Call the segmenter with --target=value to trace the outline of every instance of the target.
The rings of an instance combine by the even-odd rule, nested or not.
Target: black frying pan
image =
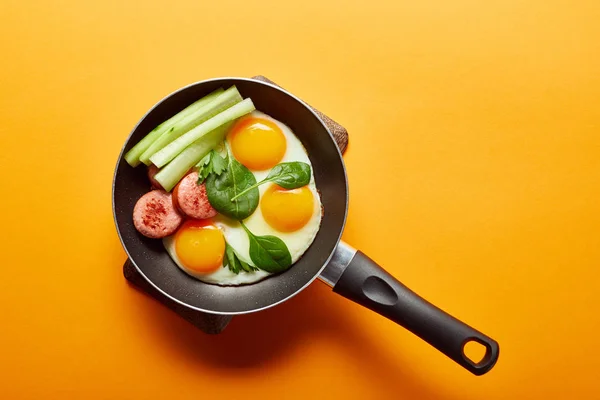
[[[117,228],[123,246],[133,264],[150,283],[166,296],[190,308],[207,313],[230,315],[249,313],[269,308],[291,298],[318,278],[333,287],[333,291],[382,315],[410,330],[472,373],[478,375],[484,374],[495,365],[499,352],[499,345],[494,340],[454,318],[417,295],[385,271],[367,256],[340,241],[346,218],[348,203],[348,188],[345,168],[342,157],[328,129],[309,107],[296,97],[276,86],[246,78],[219,78],[195,83],[171,94],[158,103],[142,118],[127,140],[119,158],[113,182],[113,210]],[[145,238],[136,231],[131,219],[135,202],[150,189],[145,169],[129,167],[122,155],[156,126],[203,96],[220,87],[226,88],[235,84],[243,97],[250,97],[258,109],[288,125],[303,143],[311,160],[317,187],[320,191],[324,212],[321,227],[314,242],[301,259],[287,271],[251,285],[236,287],[222,287],[201,282],[188,276],[173,263],[160,241]],[[485,357],[479,362],[472,362],[464,353],[464,345],[472,340],[486,347]]]

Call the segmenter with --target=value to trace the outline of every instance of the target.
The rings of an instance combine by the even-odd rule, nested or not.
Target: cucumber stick
[[[181,136],[153,155],[149,160],[161,169],[164,166],[182,152],[190,145],[205,135],[218,127],[234,120],[255,110],[255,106],[250,98],[247,98],[199,125]]]
[[[156,174],[155,178],[166,191],[171,191],[175,186],[188,172],[196,164],[213,149],[217,147],[225,138],[226,134],[234,123],[233,121],[223,125],[208,133],[189,146]]]
[[[157,140],[152,143],[140,157],[140,161],[147,165],[151,165],[150,157],[176,139],[188,131],[237,103],[243,100],[236,87],[233,86],[215,98],[193,113],[178,121],[169,129],[162,134]]]
[[[170,129],[179,121],[192,114],[196,111],[212,101],[224,91],[221,87],[213,92],[192,104],[169,119],[165,121],[156,127],[131,149],[124,156],[125,159],[133,168],[140,164],[140,156],[164,133]]]

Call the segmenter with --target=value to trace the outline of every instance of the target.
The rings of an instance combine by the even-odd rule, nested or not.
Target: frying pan
[[[291,298],[318,278],[333,288],[335,292],[390,319],[414,333],[475,375],[482,375],[493,367],[499,355],[499,347],[497,342],[424,300],[388,273],[363,253],[340,241],[346,220],[348,205],[348,187],[345,167],[341,154],[329,130],[316,114],[301,100],[277,86],[245,78],[218,78],[191,84],[169,95],[158,103],[141,119],[128,138],[119,157],[113,181],[113,212],[118,233],[123,246],[130,260],[144,278],[167,297],[192,309],[212,314],[233,315],[255,312],[270,308]],[[131,217],[135,203],[149,188],[145,169],[129,167],[122,156],[152,129],[190,104],[220,87],[226,88],[235,84],[243,97],[250,97],[258,109],[288,125],[303,143],[310,158],[317,187],[320,191],[324,212],[320,229],[313,243],[300,260],[286,271],[251,285],[235,287],[223,287],[204,283],[192,278],[177,267],[164,249],[161,241],[145,238],[136,231]],[[485,356],[478,362],[471,361],[464,353],[465,344],[472,341],[485,346]]]

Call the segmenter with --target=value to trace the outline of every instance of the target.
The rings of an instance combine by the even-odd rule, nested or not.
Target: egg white
[[[244,221],[247,227],[256,236],[271,235],[278,237],[286,244],[294,264],[300,258],[313,242],[320,227],[322,215],[322,208],[319,194],[311,170],[311,180],[307,186],[313,195],[313,214],[307,224],[295,232],[280,232],[271,227],[264,219],[260,205],[252,215]],[[240,271],[238,275],[222,266],[214,272],[209,274],[199,274],[186,268],[178,258],[175,248],[175,234],[163,239],[163,243],[168,253],[176,264],[184,271],[190,275],[204,282],[221,285],[238,285],[254,283],[263,279],[272,274],[262,270],[251,272]],[[219,214],[211,220],[223,233],[226,241],[234,249],[240,260],[254,266],[249,254],[249,237],[239,222]],[[312,165],[305,149],[301,142],[286,125],[259,111],[253,111],[250,116],[270,120],[280,128],[286,139],[286,153],[280,162],[300,161]],[[251,170],[258,183],[269,175],[270,169],[262,171]],[[262,199],[263,194],[273,183],[266,183],[258,187]]]

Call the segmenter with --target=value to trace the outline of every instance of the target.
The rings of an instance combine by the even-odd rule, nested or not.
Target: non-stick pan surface
[[[275,86],[250,79],[236,78],[222,78],[195,83],[169,95],[150,110],[137,125],[127,140],[118,161],[113,184],[113,207],[117,229],[124,248],[133,264],[148,281],[167,296],[187,306],[205,312],[223,314],[238,314],[256,311],[273,306],[293,296],[313,281],[327,264],[339,241],[346,219],[348,195],[346,174],[342,158],[333,138],[327,128],[308,106],[289,93]],[[136,231],[131,218],[135,202],[150,189],[144,167],[133,168],[126,163],[122,155],[156,126],[203,96],[220,87],[227,88],[235,84],[243,97],[250,97],[257,109],[288,125],[303,143],[311,160],[317,187],[320,192],[324,211],[321,227],[312,245],[299,261],[286,271],[251,285],[236,287],[222,287],[204,283],[192,278],[180,270],[165,251],[161,241],[145,238]]]

